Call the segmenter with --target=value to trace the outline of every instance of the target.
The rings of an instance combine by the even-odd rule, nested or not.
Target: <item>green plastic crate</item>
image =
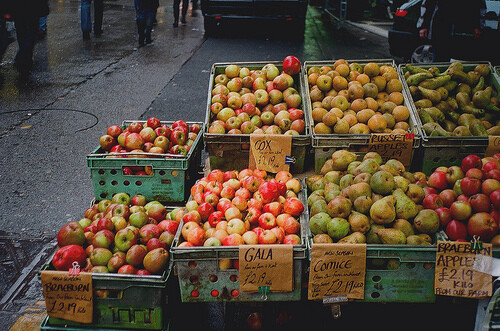
[[[47,316],[43,323],[46,329],[66,327],[105,329],[124,329],[163,330],[169,319],[166,315],[168,302],[167,284],[173,267],[173,262],[171,259],[168,269],[161,275],[142,276],[123,274],[92,273],[92,285],[94,291],[99,290],[107,291],[107,297],[94,296],[93,323],[89,324],[80,323]],[[41,270],[55,270],[50,262],[43,266]]]
[[[333,67],[335,60],[330,61],[308,61],[304,62],[303,78],[305,95],[305,111],[307,114],[309,131],[311,132],[312,140],[312,147],[314,151],[314,165],[315,173],[319,174],[322,167],[335,151],[343,149],[356,153],[359,157],[363,157],[368,151],[368,147],[371,134],[318,134],[314,133],[314,122],[312,118],[312,104],[309,94],[310,88],[307,77],[307,73],[310,67],[315,66],[322,66],[327,65]],[[415,133],[413,144],[412,160],[404,166],[410,168],[420,146],[421,140],[420,132],[416,126],[415,114],[409,105],[410,100],[403,92],[404,104],[410,111],[409,123],[411,132]],[[395,62],[391,59],[376,59],[374,60],[346,60],[350,63],[358,63],[362,65],[372,62],[382,65],[389,65],[397,69]]]
[[[417,114],[416,118],[418,128],[422,137],[422,141],[418,159],[421,161],[421,171],[429,176],[437,167],[444,166],[460,165],[463,158],[470,154],[476,154],[483,157],[489,142],[488,137],[470,136],[466,137],[462,136],[451,136],[447,137],[437,136],[428,136],[424,131],[422,127],[422,122]],[[493,72],[493,68],[489,62],[471,62],[461,61],[464,67],[464,73],[473,70],[475,66],[481,63],[485,63],[490,66],[491,72],[488,78],[488,83],[498,92],[500,92],[500,81]],[[412,64],[413,66],[426,69],[433,67],[438,67],[442,73],[450,64],[449,62],[445,63],[441,62],[440,63]],[[404,89],[410,101],[410,105],[414,113],[418,114],[405,79],[402,79]],[[406,64],[400,64],[398,69],[402,78],[406,72]]]
[[[203,122],[186,122],[190,125],[195,123],[200,125],[202,129],[195,140],[187,155],[160,154],[160,158],[144,158],[140,157],[122,158],[106,158],[106,152],[99,147],[87,156],[87,164],[90,169],[90,176],[92,180],[94,189],[94,195],[97,200],[111,199],[112,195],[119,192],[125,192],[131,195],[142,194],[150,201],[155,200],[162,202],[184,202],[189,196],[189,189],[198,178],[201,170],[201,161]],[[122,167],[152,167],[152,175],[139,176],[135,175],[123,175]],[[132,121],[123,121],[123,127],[127,126]],[[161,123],[170,125],[174,122],[163,122]]]
[[[91,325],[85,325],[80,326],[68,325],[67,326],[61,325],[57,325],[51,324],[51,319],[47,314],[42,321],[40,325],[40,330],[43,331],[75,331],[88,330],[111,331],[115,331],[119,329],[115,328],[109,328],[95,327]],[[169,329],[169,324],[164,328],[160,330],[164,330],[168,331]]]
[[[302,277],[306,268],[307,252],[306,248],[307,232],[308,228],[307,224],[308,216],[307,207],[304,211],[300,217],[301,231],[301,245],[293,245],[293,283],[294,288],[292,292],[279,292],[263,294],[239,292],[239,270],[232,268],[223,270],[219,268],[219,262],[224,259],[238,262],[239,254],[238,246],[198,247],[191,247],[187,248],[177,247],[180,242],[181,229],[183,224],[182,221],[171,248],[174,267],[178,276],[180,293],[182,302],[217,302],[221,301],[246,302],[301,301]],[[305,189],[301,190],[299,198],[306,208],[307,204],[305,198]]]
[[[282,62],[276,61],[271,61],[267,62],[249,62],[227,63],[215,63],[212,65],[208,91],[205,124],[205,131],[203,137],[210,164],[210,169],[219,169],[223,171],[232,170],[241,170],[248,167],[250,134],[216,134],[208,132],[209,125],[212,121],[210,108],[211,102],[212,90],[214,86],[214,80],[217,75],[223,73],[226,66],[232,64],[236,64],[241,67],[246,67],[251,70],[260,69],[268,63],[274,64],[282,71]],[[292,141],[291,156],[295,158],[295,163],[290,165],[290,172],[294,174],[302,173],[306,170],[309,157],[310,143],[310,132],[307,126],[307,116],[304,108],[305,134],[296,136],[292,136]],[[294,76],[296,90],[301,94],[302,100],[302,107],[304,107],[304,98],[302,76],[300,73]]]

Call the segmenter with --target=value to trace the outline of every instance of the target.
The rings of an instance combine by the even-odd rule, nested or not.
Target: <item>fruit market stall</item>
[[[500,186],[500,153],[492,143],[497,135],[499,82],[490,63],[404,64],[397,67],[392,60],[337,60],[300,63],[294,56],[282,61],[250,63],[217,63],[212,66],[204,123],[168,122],[152,118],[145,121],[127,121],[109,128],[87,160],[96,199],[80,220],[70,222],[58,232],[58,250],[41,272],[42,280],[49,276],[75,281],[73,262],[77,262],[91,292],[91,308],[74,309],[93,312],[85,324],[69,315],[54,314],[50,309],[53,297],[45,293],[49,315],[41,325],[41,330],[90,328],[168,329],[170,320],[177,318],[168,305],[231,304],[228,309],[251,309],[279,302],[313,307],[331,305],[334,318],[340,316],[339,306],[363,304],[434,304],[444,298],[468,299],[467,305],[483,306],[488,316],[495,311],[498,294],[494,272],[487,268],[499,256]],[[260,325],[259,315],[249,314],[248,325]],[[482,319],[492,326],[496,322],[487,316]],[[208,155],[202,161],[202,142]],[[202,175],[201,162],[207,162]]]

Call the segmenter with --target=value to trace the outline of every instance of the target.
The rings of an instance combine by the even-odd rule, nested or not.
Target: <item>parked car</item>
[[[420,15],[420,7],[423,0],[409,0],[404,3],[395,11],[393,25],[388,34],[388,39],[391,55],[399,62],[432,62],[432,46],[430,40],[425,40],[420,38],[416,27],[416,23]],[[481,38],[476,43],[474,47],[470,47],[473,41],[472,35],[463,35],[457,36],[464,44],[463,48],[464,52],[455,56],[459,59],[468,60],[489,60],[493,62],[498,62],[500,58],[499,54],[493,51],[492,45],[497,44],[500,39],[498,16],[500,8],[500,0],[486,1],[486,11],[483,15],[484,24]]]
[[[204,18],[205,35],[210,35],[216,30],[223,20],[258,20],[273,21],[282,24],[288,24],[295,32],[303,35],[305,24],[305,20],[308,0],[201,0],[201,7]]]

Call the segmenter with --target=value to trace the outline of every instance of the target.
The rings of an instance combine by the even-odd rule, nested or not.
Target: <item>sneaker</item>
[[[186,17],[182,17],[181,19],[181,23],[183,24],[187,24],[187,22],[185,18]]]
[[[83,31],[83,40],[90,40],[90,31]]]

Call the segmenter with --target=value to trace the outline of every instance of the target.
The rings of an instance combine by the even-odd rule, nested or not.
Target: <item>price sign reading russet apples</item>
[[[380,154],[384,162],[390,159],[396,159],[403,163],[405,166],[409,166],[411,163],[413,148],[414,133],[397,134],[387,133],[381,133],[379,134],[371,134],[369,144],[369,152],[376,152]]]
[[[286,156],[291,156],[291,145],[292,139],[291,135],[271,135],[251,134],[250,139],[249,168],[263,170],[274,173],[283,170],[289,171],[289,164],[286,163]]]
[[[68,272],[56,271],[42,271],[41,274],[42,287],[46,305],[47,314],[50,316],[76,322],[85,323],[92,323],[93,315],[93,300],[92,277],[91,273],[82,272],[77,275],[68,275]]]

